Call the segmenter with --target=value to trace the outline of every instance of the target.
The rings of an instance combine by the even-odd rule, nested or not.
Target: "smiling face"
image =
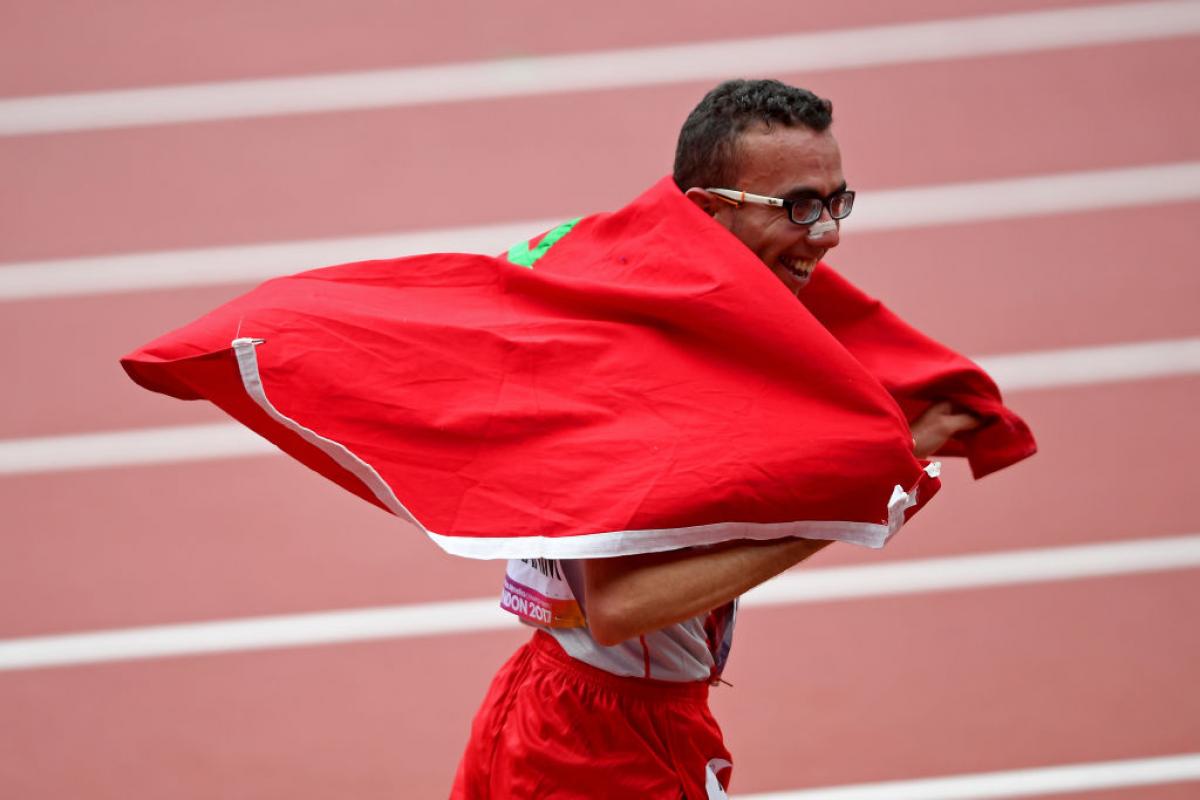
[[[839,148],[830,131],[816,132],[809,128],[778,126],[751,129],[741,134],[737,142],[737,179],[729,188],[756,194],[795,200],[816,196],[826,196],[845,187]],[[810,227],[793,224],[784,209],[746,203],[736,207],[698,187],[687,190],[687,195],[744,243],[795,294],[808,283],[817,262],[840,240],[837,227],[816,240],[807,238]],[[829,211],[825,209],[815,226],[830,221]]]

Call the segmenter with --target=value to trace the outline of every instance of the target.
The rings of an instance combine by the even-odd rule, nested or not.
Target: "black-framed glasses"
[[[855,192],[850,190],[839,190],[825,197],[810,197],[797,200],[790,200],[753,194],[744,191],[709,187],[707,191],[736,206],[747,203],[764,205],[786,209],[792,222],[799,225],[809,225],[815,222],[821,217],[823,209],[828,209],[832,218],[838,220],[846,218],[852,211],[855,196]]]

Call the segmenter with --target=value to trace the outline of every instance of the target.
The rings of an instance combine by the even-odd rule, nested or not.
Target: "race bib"
[[[502,608],[535,625],[556,628],[582,627],[586,624],[582,610],[574,596],[569,584],[563,575],[559,562],[551,559],[511,559],[508,563],[500,604]]]

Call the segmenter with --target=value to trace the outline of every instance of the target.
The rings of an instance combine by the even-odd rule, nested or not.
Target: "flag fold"
[[[910,328],[821,264],[803,305],[729,232],[710,220],[665,178],[622,210],[575,219],[500,256],[441,254],[341,265],[274,279],[121,359],[128,374],[143,387],[184,399],[207,399],[311,468],[364,499],[410,521],[450,553],[477,558],[572,558],[613,556],[748,539],[801,536],[881,546],[938,488],[934,467],[914,459],[907,420],[936,399],[947,398],[985,417],[985,427],[947,446],[947,454],[966,454],[979,475],[1032,453],[1032,438],[979,367]]]

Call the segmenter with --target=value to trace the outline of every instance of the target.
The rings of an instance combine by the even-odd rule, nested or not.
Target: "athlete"
[[[733,762],[707,705],[707,688],[718,683],[730,647],[738,596],[825,548],[829,541],[788,539],[765,542],[740,541],[662,553],[572,561],[510,561],[503,605],[517,611],[517,597],[549,597],[540,615],[522,614],[538,630],[497,674],[478,714],[453,788],[453,798],[725,798]],[[707,94],[682,125],[672,174],[680,192],[738,238],[795,295],[803,291],[820,259],[839,242],[840,222],[853,206],[832,126],[832,104],[808,91],[770,80],[733,80],[721,84]],[[912,424],[915,455],[923,458],[935,453],[951,436],[978,426],[977,418],[939,401]]]

